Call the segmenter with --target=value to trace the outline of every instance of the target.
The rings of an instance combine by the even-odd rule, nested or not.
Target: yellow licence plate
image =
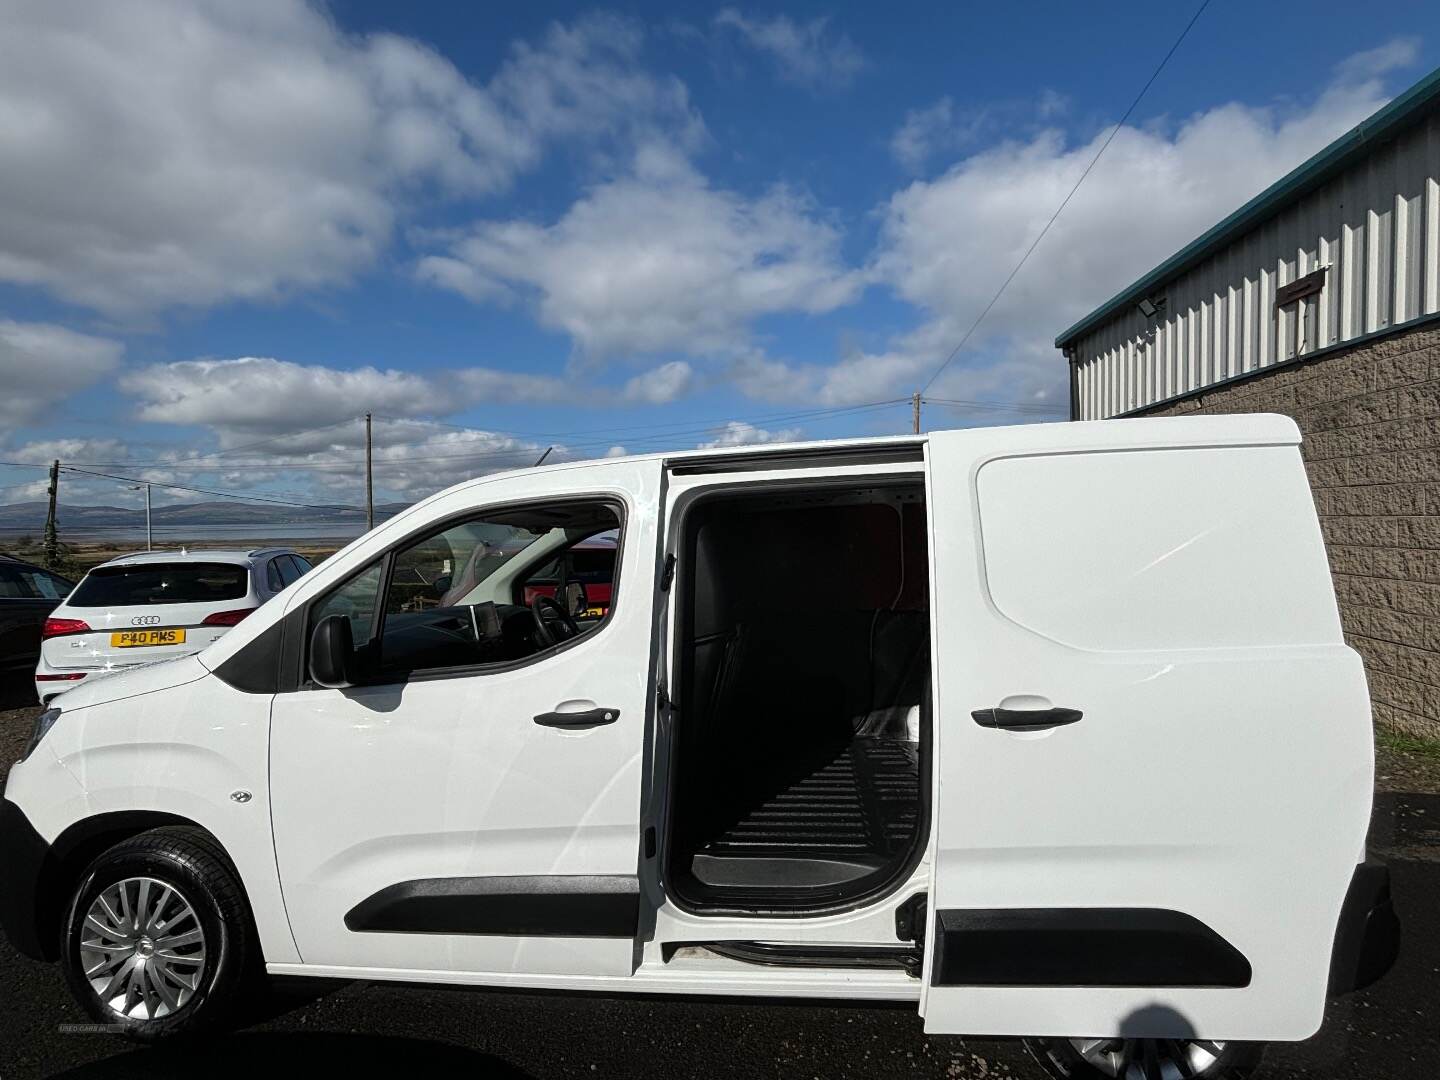
[[[185,642],[186,631],[182,629],[155,629],[117,632],[111,633],[111,647],[159,646],[181,644]]]

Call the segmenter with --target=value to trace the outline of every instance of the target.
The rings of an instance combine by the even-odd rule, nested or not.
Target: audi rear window
[[[69,599],[67,607],[111,607],[187,603],[221,602],[244,598],[248,592],[248,568],[242,565],[194,563],[180,564],[149,563],[131,566],[98,567],[85,577]]]

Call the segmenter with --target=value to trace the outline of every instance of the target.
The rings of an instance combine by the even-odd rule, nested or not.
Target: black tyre
[[[1263,1053],[1264,1043],[1186,1039],[1091,1039],[1038,1038],[1025,1040],[1033,1057],[1057,1080],[1243,1080],[1251,1075]]]
[[[196,828],[166,827],[145,832],[108,849],[93,862],[80,879],[63,932],[61,962],[72,993],[96,1022],[120,1026],[130,1037],[152,1041],[224,1027],[238,1019],[259,959],[251,915],[235,870],[216,840]]]

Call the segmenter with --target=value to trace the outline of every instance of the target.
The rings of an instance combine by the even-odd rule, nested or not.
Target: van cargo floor
[[[822,887],[854,880],[882,868],[911,845],[918,825],[920,802],[917,744],[893,738],[862,737],[818,753],[818,760],[778,773],[753,772],[742,790],[730,792],[729,813],[720,813],[719,828],[694,856],[690,869],[696,880],[707,886],[742,888],[779,886]]]

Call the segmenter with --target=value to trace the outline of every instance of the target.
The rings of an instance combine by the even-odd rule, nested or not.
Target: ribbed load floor
[[[699,882],[714,887],[819,886],[843,884],[879,870],[911,845],[918,825],[919,801],[918,749],[914,743],[895,738],[861,737],[823,753],[804,772],[766,777],[761,769],[731,806],[735,807],[696,854],[690,870]]]

